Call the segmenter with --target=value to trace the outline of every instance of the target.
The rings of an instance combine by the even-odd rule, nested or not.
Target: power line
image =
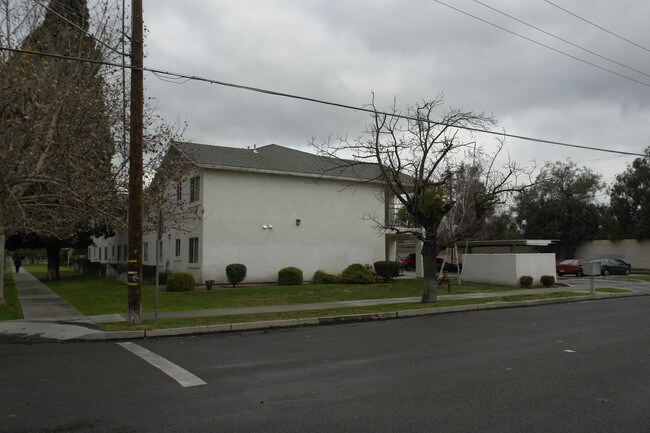
[[[435,2],[446,7],[451,9],[489,25],[538,45],[578,61],[618,76],[645,86],[650,88],[650,84],[633,78],[601,66],[555,48],[520,34],[474,15],[438,0],[432,0]]]
[[[162,75],[194,81],[204,82],[216,85],[259,93],[304,101],[356,111],[406,120],[421,122],[444,127],[449,127],[474,132],[546,144],[625,155],[645,157],[645,154],[606,149],[537,138],[533,137],[457,125],[409,116],[397,113],[393,113],[319,99],[233,83],[152,68],[144,67],[139,67],[104,61],[78,58],[59,54],[45,53],[27,50],[4,47],[0,47],[1,50],[17,53],[49,57],[66,60],[84,62],[119,68],[125,68],[150,72],[157,76]]]
[[[650,78],[650,74],[644,72],[624,64],[579,45],[551,33],[524,21],[486,4],[478,0],[473,0],[474,2],[516,21],[540,32],[584,51],[622,67],[632,71],[636,72]]]
[[[586,19],[581,16],[566,9],[548,0],[543,0],[555,7],[589,24],[596,27],[605,32],[633,45],[646,51],[650,53],[650,49],[643,46],[630,40],[611,31],[593,22]]]

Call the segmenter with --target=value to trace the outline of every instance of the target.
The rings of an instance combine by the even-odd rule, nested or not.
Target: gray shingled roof
[[[377,181],[380,176],[377,164],[362,163],[321,156],[272,144],[252,149],[235,148],[184,142],[174,142],[173,146],[183,153],[195,165],[202,168],[217,168],[234,170],[268,172],[281,174],[302,175],[310,177],[323,177],[362,181]]]

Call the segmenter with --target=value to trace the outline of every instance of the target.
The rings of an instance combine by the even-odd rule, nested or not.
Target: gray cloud
[[[637,152],[650,145],[650,88],[601,71],[533,44],[430,1],[359,0],[352,2],[303,0],[183,1],[160,0],[146,4],[145,21],[149,30],[146,62],[153,67],[356,105],[369,102],[374,91],[378,102],[387,107],[396,95],[401,104],[411,104],[444,93],[449,106],[493,113],[507,132],[572,143]],[[363,114],[201,83],[172,84],[147,76],[147,93],[158,98],[164,117],[185,119],[190,123],[186,138],[201,142],[237,146],[272,143],[305,148],[310,138],[361,134],[369,117]],[[650,75],[650,54],[617,39],[541,1],[485,0],[486,4]],[[647,19],[650,14],[650,2],[639,0],[579,0],[569,3],[555,0],[558,4],[640,43],[648,40]],[[629,158],[614,158],[611,164],[600,164],[606,154],[510,140],[506,149],[519,162],[572,159],[590,165],[609,178],[623,170]],[[512,21],[469,0],[445,0],[449,4],[584,59],[650,84],[650,78],[611,64]],[[478,137],[488,143],[491,137]]]

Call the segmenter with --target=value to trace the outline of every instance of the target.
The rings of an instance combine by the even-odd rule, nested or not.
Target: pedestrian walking
[[[15,267],[16,273],[19,273],[19,270],[22,264],[22,260],[21,262],[20,258],[16,257],[14,261],[14,265]]]

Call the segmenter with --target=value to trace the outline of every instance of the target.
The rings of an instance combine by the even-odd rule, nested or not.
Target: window
[[[200,194],[200,176],[195,176],[190,179],[190,203],[194,202],[199,200]]]
[[[108,248],[106,245],[104,248],[104,259],[107,260],[108,260]]]
[[[123,246],[119,245],[117,247],[117,259],[118,261],[122,259],[122,247]]]
[[[159,258],[158,256],[159,262],[161,262],[163,261],[163,240],[159,241]]]
[[[102,249],[103,248],[99,247],[99,253],[98,260],[101,261],[102,259]]]
[[[199,240],[198,236],[193,238],[189,238],[189,263],[198,263],[199,249]]]
[[[181,239],[175,239],[175,257],[180,257],[181,255]]]
[[[148,260],[148,242],[144,242],[143,245],[143,262],[147,262]]]
[[[115,258],[115,247],[116,246],[112,245],[111,254],[111,258]]]
[[[181,202],[182,200],[182,185],[180,182],[177,186],[176,191],[176,198],[177,202]]]

